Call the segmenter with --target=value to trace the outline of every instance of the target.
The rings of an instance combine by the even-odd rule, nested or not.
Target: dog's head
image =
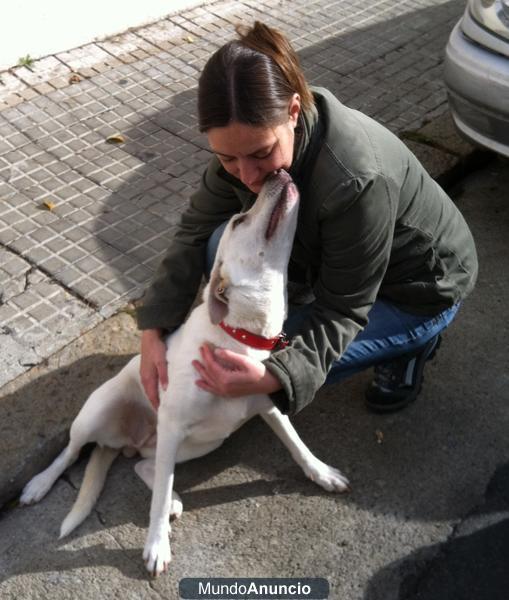
[[[268,177],[253,206],[249,211],[234,216],[227,225],[220,242],[205,298],[208,302],[211,321],[216,324],[228,316],[244,323],[262,320],[268,313],[274,319],[283,321],[286,309],[286,273],[297,222],[299,197],[298,190],[286,171],[281,170]]]

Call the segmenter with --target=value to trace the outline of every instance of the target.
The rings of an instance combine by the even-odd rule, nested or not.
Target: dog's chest
[[[250,404],[246,398],[225,399],[221,398],[211,398],[204,409],[200,410],[200,414],[188,425],[187,429],[188,433],[187,438],[194,443],[206,443],[225,439],[227,437],[243,424],[247,419],[251,417]]]

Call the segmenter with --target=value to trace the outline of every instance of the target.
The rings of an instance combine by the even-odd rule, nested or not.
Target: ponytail
[[[240,38],[242,44],[258,52],[269,56],[275,64],[279,67],[290,86],[294,89],[294,93],[298,93],[301,100],[301,105],[305,111],[313,110],[314,104],[314,100],[301,68],[299,59],[297,54],[286,37],[279,31],[269,27],[259,21],[255,21],[254,26],[250,28],[241,25],[237,26],[236,31]]]

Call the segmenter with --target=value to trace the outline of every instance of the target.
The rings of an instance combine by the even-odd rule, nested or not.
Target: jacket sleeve
[[[324,382],[333,362],[341,356],[349,344],[368,322],[368,313],[375,300],[389,261],[395,222],[395,204],[391,199],[390,184],[381,176],[375,175],[368,180],[352,179],[338,187],[324,202],[319,215],[320,223],[321,262],[314,288],[316,299],[308,316],[288,347],[275,353],[265,361],[266,366],[282,383],[283,389],[271,395],[272,400],[284,412],[294,414],[307,405]]]
[[[207,241],[215,229],[240,209],[241,204],[232,187],[218,176],[219,162],[214,156],[202,178],[200,188],[191,197],[189,206],[182,216],[174,237],[165,255],[156,272],[155,277],[143,296],[142,303],[137,309],[137,321],[139,329],[162,328],[170,332],[177,328],[184,320],[196,296],[204,270]]]

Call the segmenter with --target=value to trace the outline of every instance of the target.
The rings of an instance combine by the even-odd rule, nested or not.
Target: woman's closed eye
[[[274,145],[268,148],[264,148],[258,152],[253,153],[250,157],[254,159],[261,160],[269,158],[273,153],[277,145],[278,144],[274,144]],[[218,157],[222,163],[231,163],[237,159],[233,156],[224,155],[217,153]]]
[[[224,156],[220,154],[216,154],[219,159],[221,163],[230,163],[237,159],[235,159],[235,157]]]
[[[277,145],[277,143],[275,144],[269,148],[263,149],[258,152],[253,154],[253,158],[258,159],[265,159],[270,157],[274,151]]]

